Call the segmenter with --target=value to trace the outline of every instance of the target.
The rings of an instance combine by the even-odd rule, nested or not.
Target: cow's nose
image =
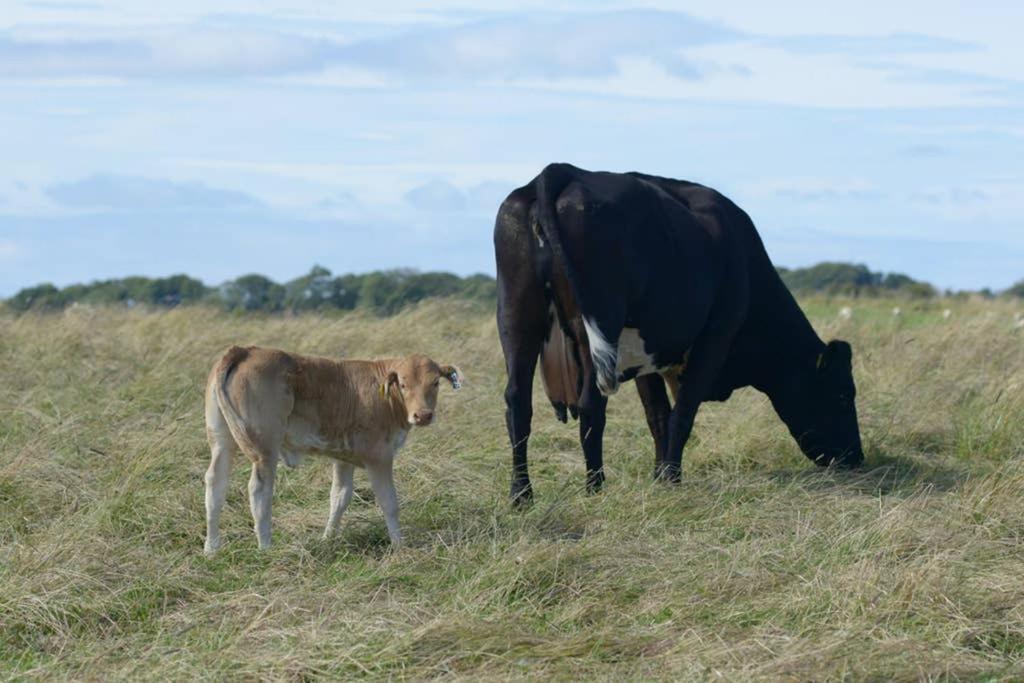
[[[419,410],[414,415],[414,419],[417,425],[425,425],[429,424],[432,420],[433,414],[433,410]]]

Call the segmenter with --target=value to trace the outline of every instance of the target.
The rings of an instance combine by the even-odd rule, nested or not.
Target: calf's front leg
[[[335,534],[340,520],[350,502],[353,492],[353,479],[354,465],[337,459],[333,464],[333,478],[330,499],[330,509],[327,524],[323,536],[325,540]]]
[[[380,461],[367,461],[365,467],[368,475],[376,498],[383,512],[389,536],[393,545],[400,546],[402,542],[402,538],[398,518],[399,505],[393,479],[393,456],[385,458]]]

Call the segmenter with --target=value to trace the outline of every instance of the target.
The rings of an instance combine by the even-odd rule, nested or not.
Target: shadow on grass
[[[865,466],[857,470],[809,469],[776,471],[769,476],[775,481],[798,486],[806,490],[874,496],[919,493],[924,489],[940,492],[951,491],[977,472],[966,466],[955,466],[947,462],[931,461],[874,450],[867,452]]]

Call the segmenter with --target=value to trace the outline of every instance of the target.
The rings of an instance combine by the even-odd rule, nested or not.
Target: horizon
[[[700,182],[720,190],[751,215],[776,267],[799,268],[825,261],[864,263],[873,270],[903,273],[943,289],[1004,290],[1024,277],[1024,79],[1024,48],[1016,35],[1024,7],[986,1],[966,9],[951,1],[827,7],[792,1],[774,6],[697,0],[680,13],[669,3],[560,2],[538,3],[399,2],[372,10],[273,1],[243,12],[244,3],[183,1],[172,7],[148,7],[124,0],[73,2],[18,1],[0,20],[0,134],[8,161],[0,175],[0,299],[47,281],[57,286],[137,275],[153,278],[182,273],[215,285],[251,272],[279,281],[300,276],[317,262],[337,274],[399,269],[495,275],[490,233],[499,203],[510,190],[527,183],[549,162],[564,161],[595,170],[637,170]]]
[[[134,273],[108,278],[98,278],[61,284],[50,282],[40,282],[25,286],[6,298],[0,295],[0,301],[9,300],[16,294],[42,286],[53,285],[61,290],[78,286],[91,286],[113,282],[121,282],[133,279],[156,281],[178,277],[184,277],[198,282],[209,289],[218,289],[232,284],[245,277],[262,277],[278,285],[284,286],[307,277],[322,268],[330,278],[363,277],[374,274],[394,274],[415,276],[424,275],[453,275],[463,280],[481,276],[495,280],[495,274],[478,271],[474,272],[460,273],[444,270],[431,270],[400,266],[381,269],[354,271],[336,271],[319,263],[315,263],[300,273],[278,278],[254,271],[240,273],[221,281],[209,281],[184,272],[170,273],[156,276]],[[903,276],[909,274],[893,271],[874,270],[870,264],[832,261],[821,261],[804,266],[791,267],[774,264],[777,271],[793,273],[813,270],[819,266],[836,265],[866,268],[871,274],[879,276]],[[944,289],[926,280],[911,277],[913,282],[934,287],[934,296],[941,298],[965,294],[983,294],[987,292],[997,296],[1010,290],[1014,285],[1024,283],[1024,279],[1014,283],[1010,287],[999,289],[984,287],[960,290]]]

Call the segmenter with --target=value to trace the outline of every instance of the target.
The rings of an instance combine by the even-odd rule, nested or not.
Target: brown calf
[[[232,347],[212,369],[206,387],[206,423],[212,458],[206,477],[207,534],[205,551],[212,554],[220,545],[219,520],[229,478],[232,452],[238,447],[253,463],[249,486],[250,506],[260,549],[271,543],[271,502],[278,459],[294,468],[306,452],[328,457],[335,461],[329,515],[324,537],[332,536],[352,496],[354,467],[364,467],[384,514],[391,542],[401,544],[397,497],[393,481],[393,460],[412,427],[432,424],[441,377],[459,389],[463,376],[455,366],[441,366],[423,355],[381,360],[336,360],[292,354],[274,349]]]

